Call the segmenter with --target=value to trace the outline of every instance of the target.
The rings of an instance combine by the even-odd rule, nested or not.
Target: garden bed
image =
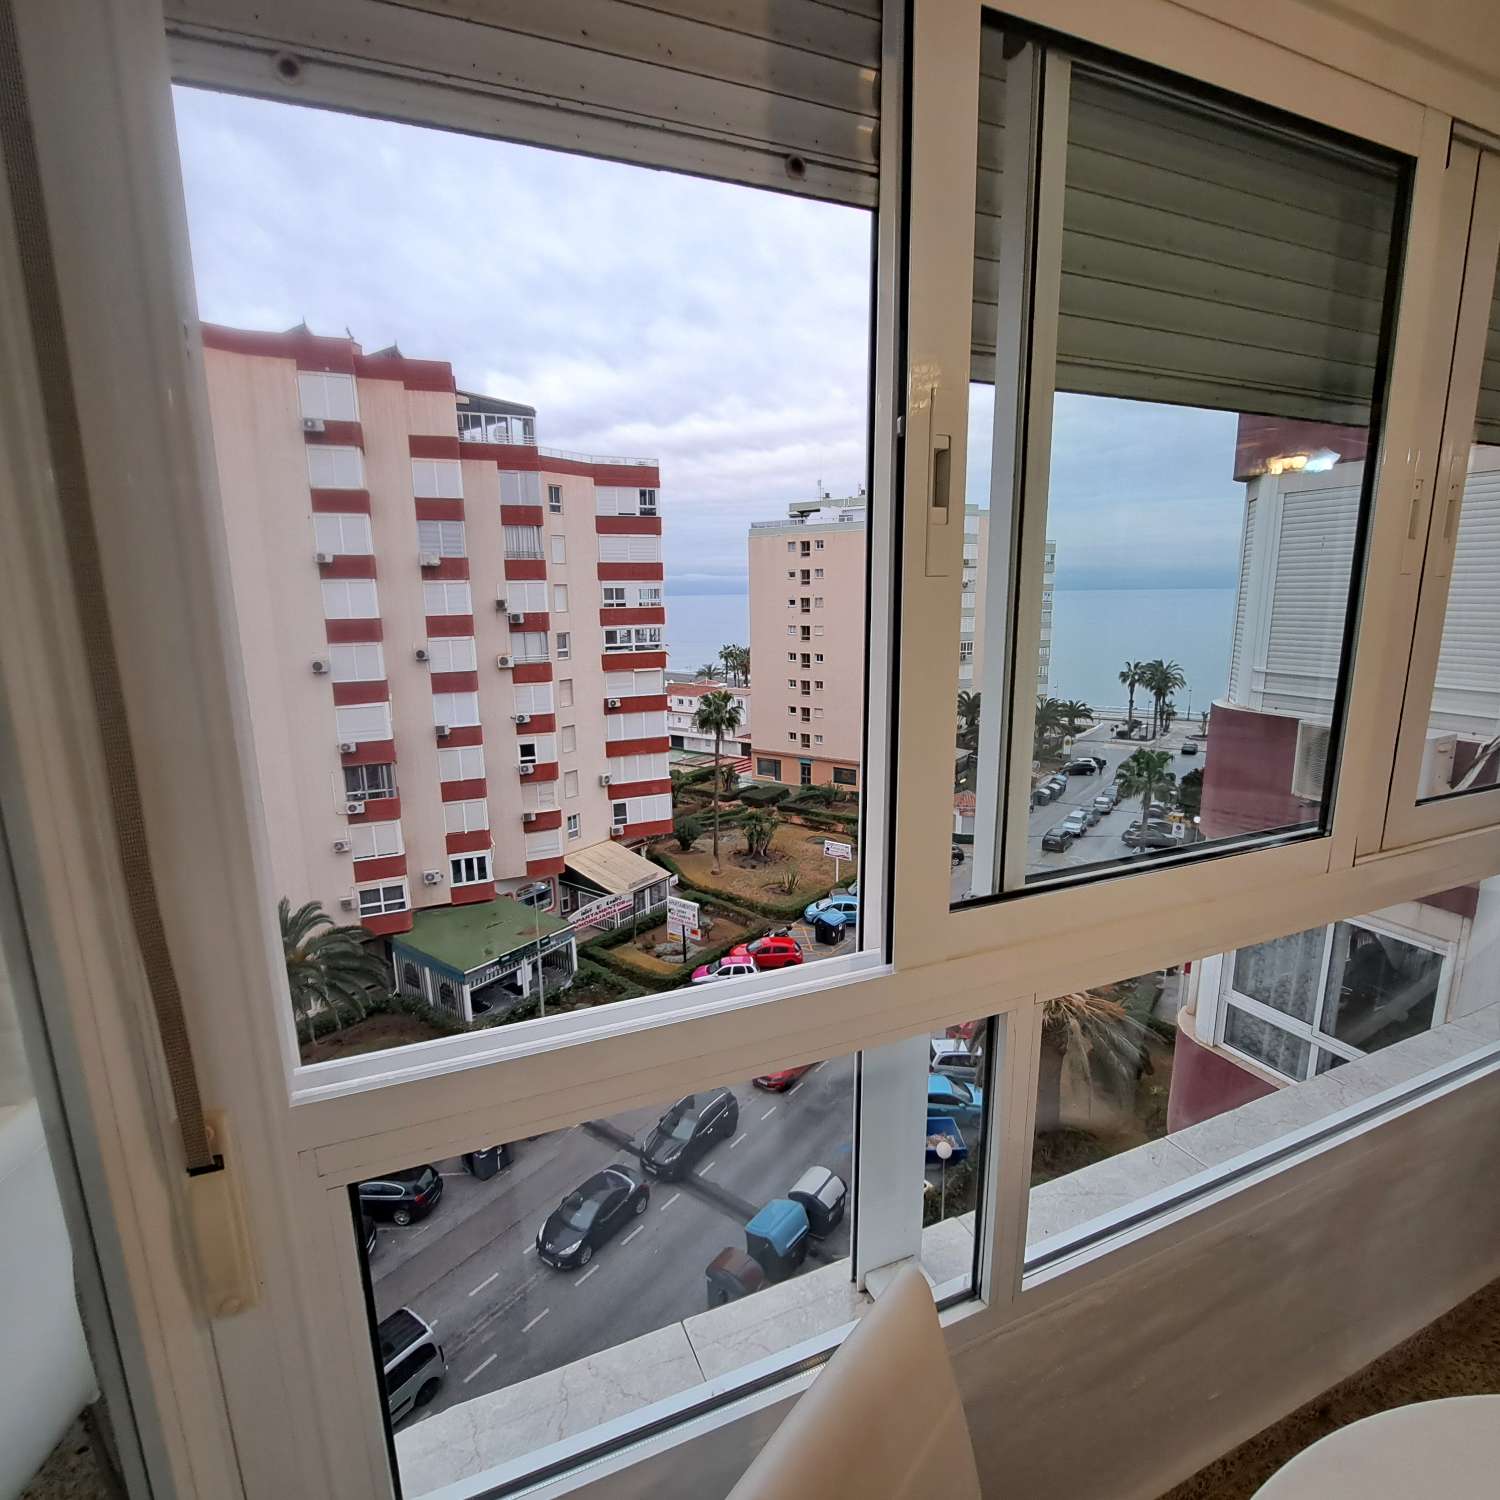
[[[683,966],[678,941],[663,922],[639,933],[636,937],[609,950],[609,956],[617,963],[655,977],[674,976]],[[740,942],[760,931],[756,924],[748,923],[726,913],[711,910],[708,914],[713,924],[701,949],[706,953]],[[669,943],[675,944],[678,956],[674,959],[661,959],[649,950]],[[689,963],[693,965],[706,961],[690,948]]]
[[[340,1030],[327,1032],[314,1041],[300,1045],[300,1059],[303,1064],[311,1064],[409,1045],[452,1034],[452,1028],[445,1029],[417,1016],[401,1013],[377,1013],[346,1025]]]
[[[663,862],[681,876],[683,883],[700,890],[721,893],[730,898],[747,900],[785,915],[797,914],[811,901],[822,898],[833,887],[834,861],[823,854],[824,834],[784,822],[776,831],[768,860],[750,862],[743,853],[744,839],[738,832],[731,838],[721,837],[721,872],[714,875],[711,840],[707,834],[699,838],[690,852],[682,853],[674,841],[663,841],[654,846],[651,852],[667,856]],[[790,894],[779,889],[779,879],[789,870],[796,872],[797,886]],[[842,862],[840,885],[855,878],[857,865],[851,860]]]

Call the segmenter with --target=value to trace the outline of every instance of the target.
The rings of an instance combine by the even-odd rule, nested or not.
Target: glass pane
[[[287,905],[286,937],[303,1061],[313,1064],[444,1035],[780,971],[859,948],[859,749],[863,733],[865,498],[871,216],[859,209],[398,123],[184,88],[175,94],[216,454],[275,890]],[[752,722],[751,637],[758,671]]]
[[[1426,800],[1500,785],[1500,286],[1498,282],[1491,308],[1475,428],[1455,542],[1441,644],[1430,709],[1428,732],[1419,781],[1419,798]]]
[[[926,1161],[923,1206],[922,1266],[942,1296],[968,1292],[973,1286],[976,1261],[976,1224],[983,1225],[981,1201],[989,1111],[993,1104],[993,1023],[983,1019],[948,1026],[929,1037],[926,1124]]]
[[[1202,1172],[1256,1152],[1404,1081],[1491,1045],[1500,1030],[1493,924],[1483,919],[1485,905],[1500,895],[1500,879],[1430,896],[1360,918],[1050,1000],[1043,1005],[1027,1237],[1028,1268],[1066,1253],[1086,1237],[1101,1236],[1149,1195],[1191,1187]],[[1294,956],[1298,991],[1311,973],[1311,1014],[1321,1014],[1329,1044],[1320,1046],[1311,1022],[1287,1015],[1284,1024],[1237,998],[1246,992],[1246,975]],[[1448,993],[1438,992],[1445,961],[1454,977]],[[1331,940],[1334,961],[1325,966],[1321,955]]]
[[[1020,540],[998,520],[1014,511],[1008,444],[1013,412],[994,408],[1021,347],[1014,308],[1000,290],[1031,199],[1013,137],[1025,132],[1030,47],[1005,61],[1002,30],[988,26],[983,37],[968,508],[972,561],[965,569],[954,830],[987,850],[986,830],[1002,829],[1001,873],[964,864],[953,875],[954,900],[1182,855],[1234,838],[1311,834],[1326,826],[1325,791],[1335,756],[1329,735],[1346,677],[1345,639],[1366,502],[1366,453],[1380,383],[1382,330],[1401,196],[1396,166],[1173,91],[1073,64],[1065,158],[1054,395],[1050,459],[1045,487],[1031,474]],[[1015,712],[993,739],[1031,769],[1006,825],[1001,764],[979,765],[980,723],[1014,692]],[[1015,567],[1029,612],[1012,626],[1008,579]],[[1054,370],[1031,369],[1032,388],[1046,393]]]
[[[402,1488],[411,1496],[479,1475],[687,1390],[851,1320],[864,1304],[852,1285],[848,1255],[855,1058],[846,1056],[471,1153],[460,1160],[423,1164],[359,1186],[356,1220],[365,1252]]]
[[[1237,992],[1296,1019],[1309,1022],[1313,1019],[1322,969],[1326,929],[1316,928],[1237,951],[1233,967],[1233,987]]]

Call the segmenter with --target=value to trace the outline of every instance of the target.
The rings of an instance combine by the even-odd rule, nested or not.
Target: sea
[[[1126,659],[1176,659],[1188,680],[1177,699],[1183,716],[1200,711],[1227,688],[1235,598],[1235,589],[1058,589],[1054,591],[1053,637],[1049,691],[1055,697],[1080,700],[1096,707],[1124,705],[1126,696],[1117,676]],[[703,663],[716,661],[721,645],[749,643],[748,595],[686,595],[669,593],[666,600],[669,665],[673,671],[693,672]]]

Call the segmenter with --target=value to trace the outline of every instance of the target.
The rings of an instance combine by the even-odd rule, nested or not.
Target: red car
[[[752,1080],[754,1086],[774,1092],[786,1092],[816,1064],[810,1063],[795,1066],[757,1077]]]
[[[769,970],[802,964],[803,960],[803,951],[796,939],[787,934],[771,934],[753,940],[744,946],[744,950],[751,956],[758,969]]]

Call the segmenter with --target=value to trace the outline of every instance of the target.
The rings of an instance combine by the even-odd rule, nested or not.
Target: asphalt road
[[[437,1398],[417,1418],[589,1355],[707,1309],[705,1266],[725,1246],[744,1247],[743,1225],[767,1200],[783,1194],[808,1165],[824,1165],[849,1181],[852,1175],[853,1057],[822,1062],[785,1095],[766,1093],[746,1083],[733,1089],[740,1103],[738,1134],[715,1145],[686,1179],[672,1184],[653,1180],[648,1211],[599,1250],[585,1271],[559,1272],[539,1262],[534,1249],[536,1230],[562,1197],[598,1169],[615,1161],[637,1164],[629,1144],[641,1141],[662,1110],[639,1110],[515,1144],[513,1164],[487,1183],[471,1178],[456,1162],[442,1163],[446,1194],[432,1215],[405,1230],[381,1225],[371,1267],[378,1316],[408,1305],[433,1325],[448,1358],[448,1375]],[[816,1242],[804,1268],[810,1270],[848,1255],[848,1217],[826,1241]]]

